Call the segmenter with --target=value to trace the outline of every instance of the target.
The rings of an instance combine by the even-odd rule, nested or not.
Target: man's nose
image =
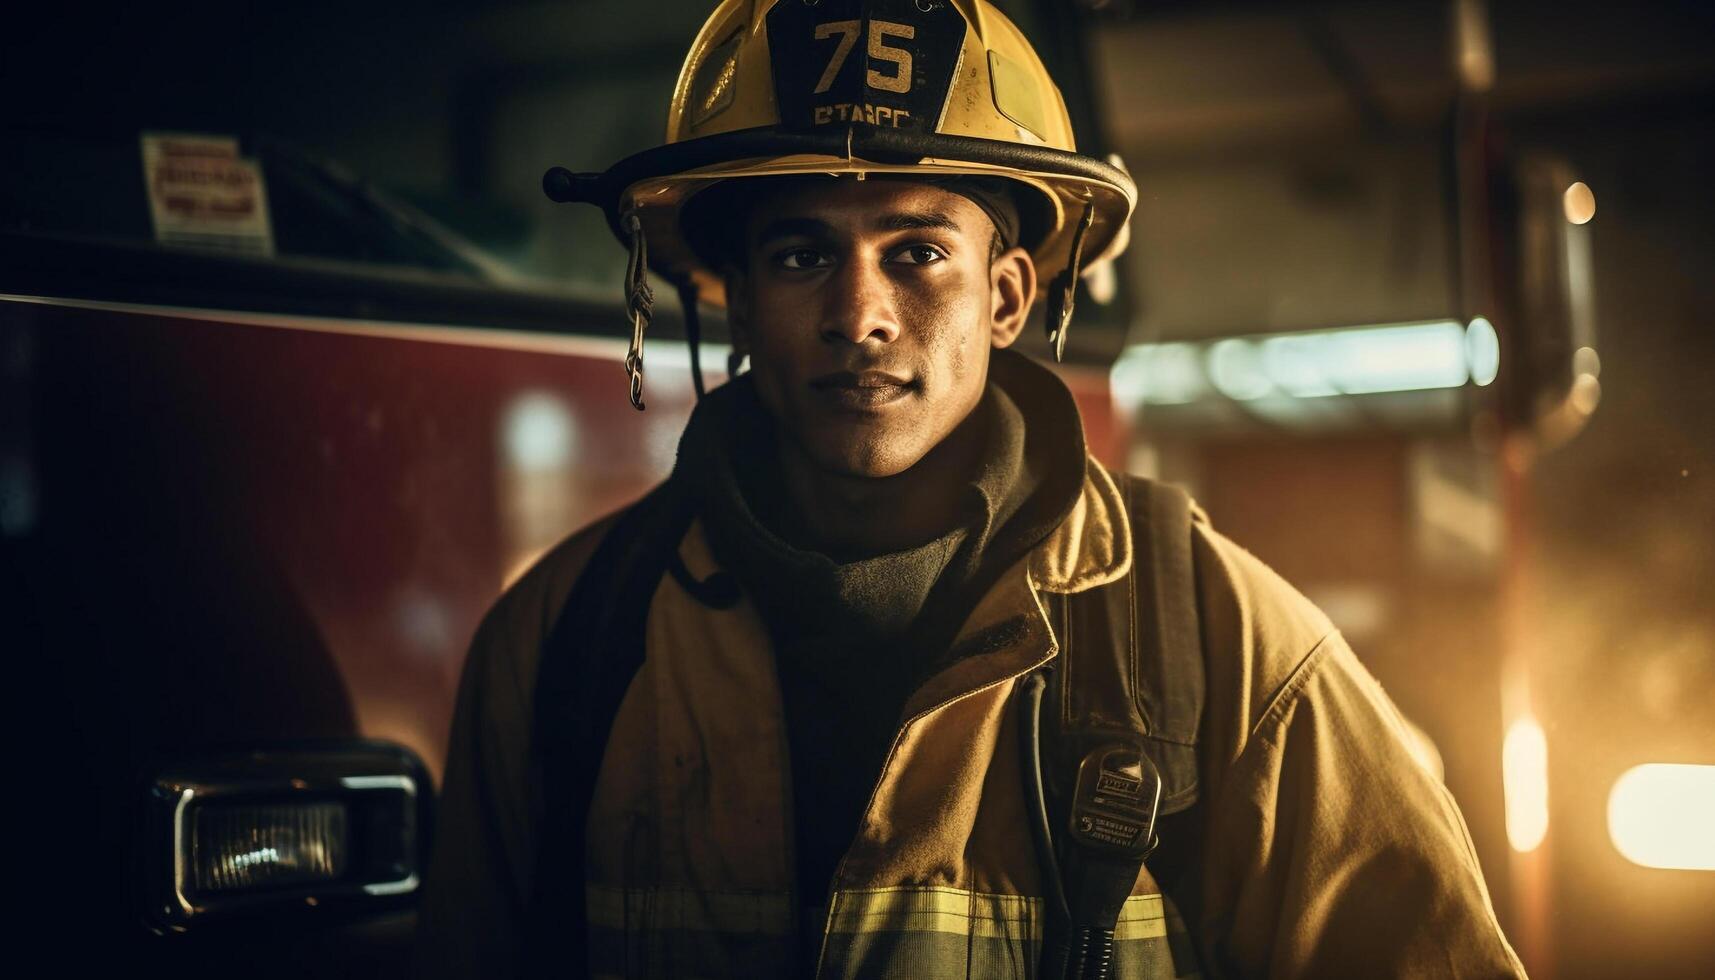
[[[899,336],[900,328],[893,290],[877,259],[868,257],[841,261],[826,281],[821,333],[823,340],[861,344],[873,340],[889,344]]]

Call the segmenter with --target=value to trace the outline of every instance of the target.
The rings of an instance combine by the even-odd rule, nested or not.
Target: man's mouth
[[[915,381],[883,371],[868,370],[835,372],[811,379],[810,388],[836,408],[856,411],[876,408],[904,397],[916,387]]]

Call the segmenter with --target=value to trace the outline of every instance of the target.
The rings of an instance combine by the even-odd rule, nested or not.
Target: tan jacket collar
[[[1058,649],[1037,592],[1077,593],[1116,581],[1129,571],[1133,560],[1131,534],[1124,497],[1105,467],[1087,456],[1081,495],[1060,525],[992,587],[969,616],[954,646],[967,652],[917,691],[906,707],[907,716],[1040,664]],[[693,525],[681,546],[681,556],[689,573],[700,581],[718,569],[706,543],[699,523]]]
[[[1087,456],[1082,493],[1065,520],[1048,538],[1001,577],[971,612],[954,644],[949,666],[928,680],[908,701],[905,711],[907,718],[1036,668],[1059,651],[1040,592],[1076,593],[1115,581],[1129,572],[1132,561],[1131,535],[1124,499],[1112,478],[1100,464]]]
[[[1125,500],[1108,471],[1092,457],[1086,457],[1085,478],[1081,495],[1059,527],[1030,554],[1030,580],[1041,590],[1059,593],[1075,593],[1117,581],[1130,570],[1132,561],[1132,538]]]

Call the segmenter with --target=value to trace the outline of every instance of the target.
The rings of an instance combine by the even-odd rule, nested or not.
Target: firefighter
[[[725,0],[696,38],[674,93],[666,144],[595,174],[549,173],[550,195],[600,206],[632,258],[624,290],[633,328],[631,399],[644,404],[643,335],[653,308],[647,270],[678,286],[687,306],[724,305],[743,373],[698,401],[667,482],[635,505],[567,539],[505,593],[477,631],[462,682],[419,931],[423,973],[444,975],[761,976],[1513,976],[1523,972],[1496,923],[1460,813],[1439,780],[1416,761],[1399,714],[1323,614],[1170,489],[1105,469],[1088,456],[1076,403],[1053,373],[1009,349],[1040,300],[1055,351],[1063,344],[1079,271],[1121,251],[1137,191],[1122,169],[1075,153],[1064,102],[1023,35],[986,0]]]

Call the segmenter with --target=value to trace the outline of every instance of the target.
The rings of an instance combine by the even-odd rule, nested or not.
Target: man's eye
[[[799,248],[785,251],[777,256],[777,262],[784,268],[797,270],[819,268],[830,264],[827,256],[813,249]]]
[[[945,260],[945,256],[939,249],[930,245],[920,244],[906,247],[893,255],[891,260],[907,264],[926,265]]]

